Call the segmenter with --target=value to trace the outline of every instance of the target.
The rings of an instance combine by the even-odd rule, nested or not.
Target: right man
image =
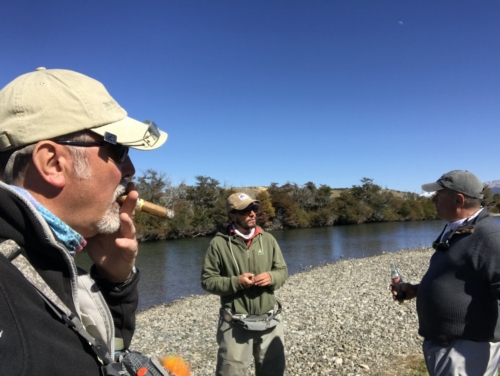
[[[234,193],[227,199],[226,207],[231,223],[225,231],[217,233],[208,248],[201,278],[202,286],[206,291],[220,296],[222,305],[217,335],[217,340],[219,345],[216,374],[222,376],[245,376],[254,356],[255,361],[256,376],[280,376],[285,372],[284,338],[280,304],[275,300],[274,291],[282,286],[287,276],[287,268],[281,251],[274,237],[256,225],[256,220],[259,201],[253,199],[244,193]]]
[[[471,376],[496,375],[500,360],[500,229],[481,205],[483,185],[475,175],[467,171],[455,170],[442,175],[436,182],[422,185],[422,190],[436,193],[432,200],[439,216],[447,222],[444,229],[433,244],[435,251],[431,258],[429,267],[419,285],[405,283],[390,285],[394,296],[400,300],[417,298],[417,310],[419,322],[419,334],[424,337],[423,350],[428,371],[431,376],[445,376],[466,375]]]

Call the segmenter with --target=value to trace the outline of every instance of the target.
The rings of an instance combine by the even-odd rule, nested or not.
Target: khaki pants
[[[219,347],[217,361],[216,376],[246,376],[252,361],[252,356],[255,360],[256,376],[284,376],[285,366],[284,339],[283,326],[281,320],[281,314],[277,317],[280,321],[275,327],[262,331],[249,331],[220,319],[217,335],[217,340]]]

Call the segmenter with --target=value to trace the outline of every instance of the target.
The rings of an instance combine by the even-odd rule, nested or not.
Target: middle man
[[[234,193],[226,200],[226,209],[231,223],[224,232],[218,232],[208,247],[200,281],[204,290],[221,297],[221,308],[217,335],[218,349],[216,376],[245,376],[254,356],[256,376],[280,376],[284,374],[285,368],[284,339],[281,311],[281,305],[274,296],[274,291],[282,286],[287,277],[287,268],[281,251],[274,237],[270,234],[265,232],[256,224],[259,201],[251,198],[246,193]]]

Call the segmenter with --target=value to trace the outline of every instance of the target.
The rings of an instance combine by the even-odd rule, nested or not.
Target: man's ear
[[[50,185],[57,188],[63,188],[66,184],[66,177],[68,173],[70,153],[68,149],[61,145],[55,143],[49,140],[45,140],[37,143],[33,152],[32,155],[33,164],[39,173],[41,178],[47,182]]]
[[[235,222],[235,214],[230,212],[229,214],[228,212],[228,215],[229,219],[233,222]]]
[[[457,193],[455,199],[457,207],[462,208],[464,206],[465,202],[465,196],[463,194],[459,193]]]

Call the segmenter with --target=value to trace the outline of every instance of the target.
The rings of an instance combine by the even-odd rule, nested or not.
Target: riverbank
[[[404,250],[367,258],[344,260],[291,276],[286,283],[276,294],[284,306],[285,348],[287,359],[287,376],[338,375],[377,375],[382,376],[411,374],[404,366],[406,357],[413,356],[417,359],[421,359],[421,339],[416,332],[418,328],[415,301],[400,304],[392,300],[388,288],[390,280],[390,263],[395,261],[406,282],[418,283],[427,268],[432,249],[420,248],[413,250]],[[217,348],[215,337],[219,303],[218,297],[211,295],[188,297],[168,305],[156,306],[139,313],[137,317],[137,328],[131,348],[150,355],[181,354],[192,366],[192,376],[206,376],[214,374]]]

